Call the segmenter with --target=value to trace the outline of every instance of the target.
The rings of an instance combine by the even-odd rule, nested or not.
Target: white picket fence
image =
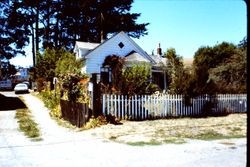
[[[184,104],[183,95],[171,95],[167,94],[153,95],[137,95],[130,97],[123,95],[114,95],[104,94],[102,97],[102,111],[105,116],[110,114],[120,119],[138,120],[142,120],[156,118],[176,117],[189,116],[198,116],[203,114],[205,105],[207,102],[211,101],[211,99],[208,95],[204,95],[197,98],[191,99],[192,101],[191,105],[188,106]],[[215,106],[212,108],[213,112],[217,112],[217,113],[226,111],[231,113],[242,112],[247,112],[247,94],[220,94],[212,98],[212,101],[216,100]]]

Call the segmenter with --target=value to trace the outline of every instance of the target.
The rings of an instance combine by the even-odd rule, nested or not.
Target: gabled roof
[[[76,49],[79,49],[92,50],[101,44],[99,43],[94,43],[86,42],[76,41],[74,52]]]
[[[125,55],[125,61],[128,62],[150,62],[150,61],[138,53],[134,51],[130,52],[126,57]]]
[[[110,38],[106,40],[102,43],[98,45],[96,45],[96,47],[90,52],[86,54],[87,59],[89,55],[93,52],[94,52],[99,49],[99,47],[103,46],[104,45],[108,42],[112,40],[114,38],[119,35],[122,35],[124,37],[136,47],[140,52],[139,54],[144,57],[148,59],[151,63],[155,64],[156,62],[143,50],[142,49],[142,48],[137,45],[125,32],[121,31],[121,32],[115,34]]]
[[[156,62],[155,66],[159,66],[166,65],[167,61],[167,59],[158,55],[150,55],[153,60],[154,58],[155,63]]]

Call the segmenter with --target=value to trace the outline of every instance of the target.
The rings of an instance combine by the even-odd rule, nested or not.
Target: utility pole
[[[101,44],[104,40],[104,25],[103,27],[104,22],[104,18],[102,10],[101,1],[102,0],[98,0],[98,6],[100,13],[100,38]]]

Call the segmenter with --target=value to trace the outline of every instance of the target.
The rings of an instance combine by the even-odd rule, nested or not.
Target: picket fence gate
[[[167,94],[149,95],[137,95],[130,97],[124,95],[102,94],[102,111],[105,116],[110,114],[120,119],[137,120],[141,120],[159,118],[173,117],[192,116],[199,116],[203,114],[204,110],[207,106],[208,102],[213,102],[214,106],[212,108],[213,112],[217,113],[228,112],[230,113],[245,112],[247,111],[247,94],[219,94],[213,97],[206,95],[200,96],[191,100],[191,105],[184,105],[183,95],[171,95]]]

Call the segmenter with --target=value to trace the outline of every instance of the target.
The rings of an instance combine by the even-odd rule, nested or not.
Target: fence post
[[[121,118],[124,119],[124,97],[125,96],[121,95],[121,114],[122,114]]]
[[[102,103],[103,101],[102,108],[102,112],[105,116],[106,115],[105,106],[106,102],[105,95],[104,93],[102,96]]]
[[[133,95],[131,100],[132,104],[132,119],[134,120],[135,119],[134,108],[134,97]]]
[[[114,97],[114,113],[115,117],[118,117],[117,104],[117,95],[113,95]]]
[[[120,96],[122,95],[117,95],[117,101],[118,105],[117,103],[118,107],[117,110],[118,110],[118,114],[117,116],[120,120],[121,118],[121,114],[120,101]]]

